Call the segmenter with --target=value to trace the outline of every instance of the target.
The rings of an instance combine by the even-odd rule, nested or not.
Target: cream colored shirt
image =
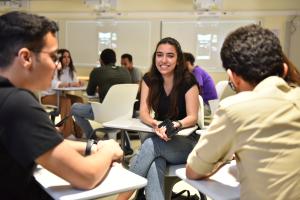
[[[234,153],[237,159],[237,165],[241,187],[241,199],[257,200],[292,199],[300,199],[300,88],[290,88],[283,79],[274,76],[266,79],[257,85],[253,91],[243,92],[227,98],[220,102],[220,106],[216,113],[208,130],[206,135],[200,138],[198,143],[188,157],[188,165],[196,172],[200,174],[206,174],[212,170],[216,163],[225,161],[230,159]]]

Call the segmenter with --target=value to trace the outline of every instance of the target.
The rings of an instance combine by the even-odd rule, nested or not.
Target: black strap
[[[190,197],[190,193],[189,190],[183,190],[177,193],[173,192],[172,193],[172,197],[170,198],[174,199],[172,198],[177,198],[183,195],[183,193],[187,192],[187,197]]]
[[[87,140],[87,143],[85,152],[85,156],[87,156],[91,154],[91,149],[93,144],[97,144],[98,143],[94,140],[92,139],[88,139],[90,140]]]

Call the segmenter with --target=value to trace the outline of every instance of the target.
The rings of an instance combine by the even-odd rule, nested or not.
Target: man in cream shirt
[[[299,73],[288,66],[284,63],[282,50],[278,38],[272,32],[257,25],[251,25],[237,29],[226,38],[221,51],[223,65],[229,77],[231,86],[239,93],[221,101],[218,109],[206,134],[201,138],[188,158],[186,175],[191,179],[202,179],[208,177],[227,161],[235,155],[241,188],[241,199],[300,199],[300,170],[299,166],[300,160],[300,86],[292,87],[286,82],[295,83],[300,79]],[[297,77],[293,81],[292,77]]]

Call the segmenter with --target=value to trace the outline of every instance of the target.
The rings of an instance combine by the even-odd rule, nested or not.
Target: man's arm
[[[190,179],[201,180],[201,179],[205,179],[211,176],[217,172],[224,164],[220,163],[216,165],[214,169],[210,172],[205,174],[200,174],[196,172],[188,165],[186,165],[186,177]]]
[[[202,135],[197,144],[188,156],[186,168],[186,176],[191,179],[204,179],[212,175],[220,169],[227,161],[227,160],[231,160],[234,153],[234,146],[233,142],[236,136],[235,134],[236,130],[235,126],[228,117],[225,110],[220,108],[215,114],[212,122],[208,129],[206,134]]]
[[[95,95],[97,86],[97,75],[96,68],[94,68],[91,72],[89,78],[88,84],[86,89],[87,95]]]
[[[113,140],[103,141],[98,147],[98,151],[90,156],[83,157],[79,152],[84,152],[86,146],[81,143],[76,143],[69,141],[65,140],[52,149],[38,157],[35,162],[39,164],[45,168],[58,176],[59,176],[71,183],[75,187],[82,189],[90,189],[94,187],[101,182],[107,173],[110,168],[111,164],[115,161],[119,161],[123,156],[123,152],[120,147],[118,143]]]

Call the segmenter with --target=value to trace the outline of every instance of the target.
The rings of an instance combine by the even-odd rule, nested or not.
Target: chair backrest
[[[228,82],[227,80],[222,80],[224,81],[219,81],[215,86],[217,92],[218,98],[220,101],[225,98],[229,96],[231,96],[235,94],[235,92],[229,87]]]
[[[94,114],[94,120],[97,122],[101,123],[105,122],[110,121],[119,117],[127,115],[131,117],[133,110],[134,103],[136,99],[136,97],[138,90],[138,84],[118,84],[111,86],[104,99],[102,103],[96,102],[91,102],[92,109]]]
[[[198,121],[197,123],[200,129],[204,128],[204,103],[203,99],[201,95],[197,95],[199,96],[199,106],[198,117]]]

